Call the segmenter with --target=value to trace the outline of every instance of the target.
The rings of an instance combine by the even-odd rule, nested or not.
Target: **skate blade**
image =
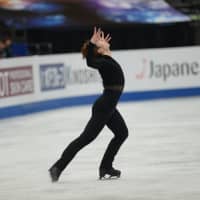
[[[120,175],[118,176],[105,175],[101,177],[99,177],[99,180],[103,181],[110,180],[116,180],[120,178]]]

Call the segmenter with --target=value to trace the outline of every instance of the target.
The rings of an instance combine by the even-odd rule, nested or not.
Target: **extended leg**
[[[107,115],[105,115],[101,113],[94,113],[86,126],[82,134],[68,145],[68,146],[64,151],[61,157],[50,169],[50,175],[52,179],[53,182],[58,180],[59,177],[61,173],[71,161],[80,150],[85,146],[92,142],[98,135],[105,125],[107,120],[108,120]]]
[[[106,122],[105,121],[104,117],[103,117],[99,115],[94,115],[96,116],[92,116],[85,128],[82,134],[68,145],[68,146],[64,151],[62,155],[60,160],[56,163],[56,166],[61,170],[63,170],[67,165],[74,157],[78,151],[79,151],[85,146],[92,142],[98,135],[105,125]]]

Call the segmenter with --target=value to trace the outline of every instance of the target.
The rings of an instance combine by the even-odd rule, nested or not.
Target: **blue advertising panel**
[[[65,71],[65,67],[63,63],[59,64],[50,64],[40,65],[40,85],[41,91],[46,91],[53,90],[62,89],[66,87]]]

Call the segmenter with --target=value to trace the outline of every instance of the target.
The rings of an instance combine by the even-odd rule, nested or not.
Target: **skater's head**
[[[108,34],[105,36],[103,31],[99,28],[98,30],[95,26],[94,29],[94,31],[92,36],[91,39],[86,41],[83,45],[81,49],[82,55],[83,53],[83,58],[87,57],[88,52],[88,48],[91,41],[92,44],[94,44],[94,55],[96,56],[110,54],[110,43],[109,43],[111,39],[110,34]]]

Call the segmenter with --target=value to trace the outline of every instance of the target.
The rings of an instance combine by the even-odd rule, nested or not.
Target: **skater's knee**
[[[126,140],[128,138],[129,134],[129,132],[127,128],[126,129],[123,133],[123,139]]]
[[[123,141],[127,139],[129,135],[129,132],[127,128],[123,128],[125,129],[121,130],[120,135],[119,133],[116,137],[121,140],[123,140]]]
[[[126,126],[123,130],[123,136],[124,140],[128,138],[129,132],[128,128]]]

